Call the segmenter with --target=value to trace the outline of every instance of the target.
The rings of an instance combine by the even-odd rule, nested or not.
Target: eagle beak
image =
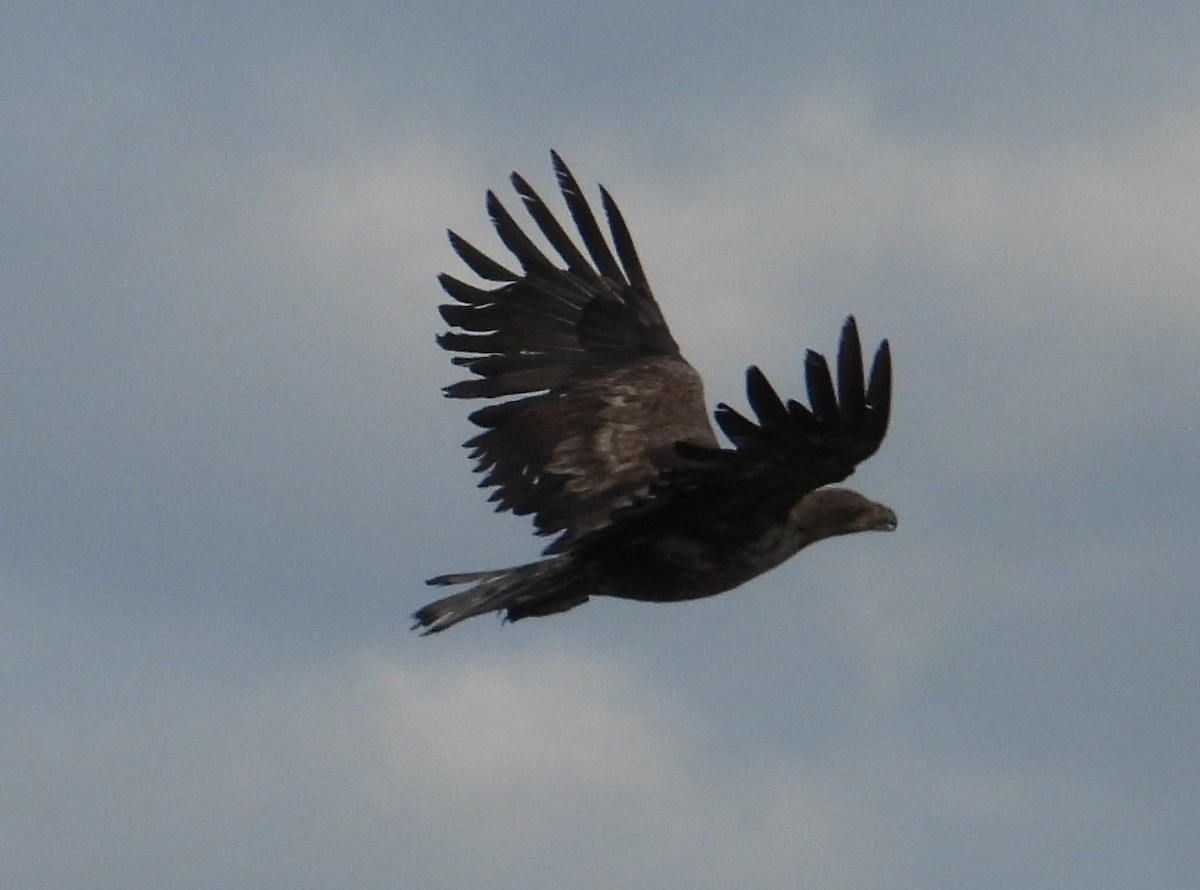
[[[877,505],[878,508],[868,527],[870,530],[891,531],[896,530],[898,523],[897,516],[893,510],[883,505]]]

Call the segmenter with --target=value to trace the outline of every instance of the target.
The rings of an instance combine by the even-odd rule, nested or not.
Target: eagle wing
[[[876,351],[869,374],[865,374],[860,338],[853,315],[843,323],[836,365],[836,380],[824,355],[809,348],[805,356],[805,373],[809,407],[793,399],[784,403],[761,371],[753,365],[746,372],[747,397],[757,424],[722,402],[714,412],[717,422],[736,450],[720,452],[719,462],[727,458],[735,475],[772,475],[796,495],[846,479],[858,465],[879,450],[890,421],[892,374],[889,341],[882,341]]]
[[[443,273],[439,283],[454,302],[439,307],[444,320],[454,329],[437,338],[442,347],[458,354],[452,359],[475,376],[445,388],[450,398],[506,399],[474,411],[469,418],[483,430],[466,443],[497,509],[532,515],[539,535],[563,534],[547,549],[549,553],[610,522],[613,512],[643,496],[664,471],[689,463],[676,445],[684,441],[708,454],[718,446],[707,416],[699,374],[684,360],[649,287],[626,223],[607,190],[599,189],[615,252],[606,240],[582,190],[561,157],[551,153],[558,183],[586,255],[524,178],[514,172],[510,180],[537,227],[566,267],[551,260],[522,230],[492,191],[487,194],[487,209],[498,236],[519,263],[520,272],[510,270],[450,231],[450,244],[469,268],[494,287],[477,287]]]
[[[844,322],[834,373],[823,354],[809,349],[804,360],[809,406],[794,400],[783,401],[761,371],[753,365],[746,372],[747,397],[754,421],[722,402],[715,411],[716,422],[734,447],[729,449],[683,442],[676,447],[688,463],[664,472],[647,493],[615,516],[610,532],[628,538],[670,527],[698,539],[721,539],[729,542],[755,537],[764,525],[782,525],[796,502],[812,490],[844,480],[880,447],[888,429],[891,402],[892,372],[889,341],[881,341],[866,375],[857,325],[852,315]]]

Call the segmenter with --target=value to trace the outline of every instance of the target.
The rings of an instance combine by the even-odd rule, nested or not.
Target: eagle
[[[804,361],[808,405],[782,398],[755,365],[746,371],[746,392],[752,418],[720,403],[713,416],[731,445],[722,447],[709,423],[700,376],[684,358],[652,293],[624,217],[607,190],[599,189],[611,245],[576,179],[558,154],[551,152],[553,167],[578,243],[524,177],[514,172],[510,182],[556,259],[533,241],[490,190],[485,204],[495,231],[520,268],[505,266],[450,230],[451,248],[486,287],[442,273],[438,282],[452,301],[439,308],[451,329],[436,339],[471,376],[444,389],[449,398],[492,400],[469,416],[481,430],[465,443],[497,510],[531,516],[537,535],[555,536],[537,561],[500,569],[439,575],[426,581],[432,586],[471,585],[415,611],[413,628],[432,635],[475,615],[503,611],[507,622],[566,611],[599,596],[658,602],[686,601],[729,591],[782,563],[808,545],[829,537],[898,527],[894,510],[847,488],[833,487],[878,450],[889,425],[892,378],[889,344],[881,341],[867,375],[854,316],[845,319],[834,369],[822,354],[808,349]]]

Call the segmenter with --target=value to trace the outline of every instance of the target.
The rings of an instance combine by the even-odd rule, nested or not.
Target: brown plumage
[[[450,243],[469,268],[494,287],[482,288],[443,274],[438,281],[454,301],[440,308],[452,329],[437,339],[474,376],[446,388],[448,397],[501,399],[470,414],[482,431],[466,443],[498,510],[531,515],[538,535],[557,535],[538,562],[498,570],[445,575],[428,580],[433,585],[472,584],[469,589],[426,605],[414,614],[414,627],[435,633],[475,615],[503,610],[508,621],[565,611],[597,595],[652,601],[690,600],[727,591],[776,566],[815,540],[866,530],[896,528],[893,511],[847,489],[829,488],[877,450],[888,428],[892,369],[887,341],[881,343],[866,377],[855,320],[846,319],[834,373],[821,354],[808,350],[805,363],[809,408],[794,400],[784,402],[756,366],[747,371],[747,396],[755,421],[719,404],[714,417],[734,448],[721,448],[709,423],[699,376],[682,357],[649,287],[625,222],[607,190],[599,189],[612,240],[611,248],[574,177],[556,152],[551,154],[560,189],[583,246],[582,252],[534,190],[515,172],[511,183],[559,260],[551,260],[529,239],[491,191],[486,205],[497,234],[519,263],[519,272],[504,267],[452,232]]]

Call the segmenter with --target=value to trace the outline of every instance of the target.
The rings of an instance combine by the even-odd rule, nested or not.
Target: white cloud
[[[851,822],[828,787],[746,763],[732,772],[705,748],[704,732],[670,700],[607,656],[555,652],[457,663],[426,648],[417,656],[366,655],[316,664],[300,672],[264,679],[239,694],[212,675],[173,680],[171,662],[77,711],[69,726],[24,708],[8,717],[7,767],[27,777],[10,800],[9,836],[64,886],[78,885],[86,874],[124,883],[173,869],[181,885],[290,886],[312,879],[322,886],[351,886],[346,876],[358,874],[361,886],[389,886],[398,873],[414,888],[486,883],[495,887],[610,886],[655,873],[655,886],[756,886],[794,871],[821,886],[842,886],[830,876],[847,867],[840,851]],[[43,813],[57,813],[55,827],[40,825],[29,806],[36,798]],[[597,856],[606,857],[605,872],[594,869]]]
[[[101,671],[85,681],[82,692],[112,689],[92,699],[72,697],[70,721],[23,706],[7,716],[4,754],[10,774],[23,776],[8,800],[6,879],[36,874],[61,886],[82,886],[89,880],[125,886],[170,879],[179,886],[342,887],[407,886],[417,888],[488,886],[500,888],[649,886],[671,888],[807,886],[817,888],[923,886],[918,849],[933,825],[957,825],[963,833],[949,847],[984,843],[973,832],[1030,818],[1052,837],[1096,820],[1083,803],[1098,800],[1094,784],[1046,786],[1043,777],[936,765],[907,741],[898,724],[885,739],[868,733],[822,756],[755,746],[732,759],[715,745],[702,719],[612,654],[529,649],[500,658],[436,650],[422,641],[406,654],[361,653],[261,675],[240,691],[215,662],[180,675],[178,656],[155,654],[162,642],[133,648],[147,669],[131,677]]]

